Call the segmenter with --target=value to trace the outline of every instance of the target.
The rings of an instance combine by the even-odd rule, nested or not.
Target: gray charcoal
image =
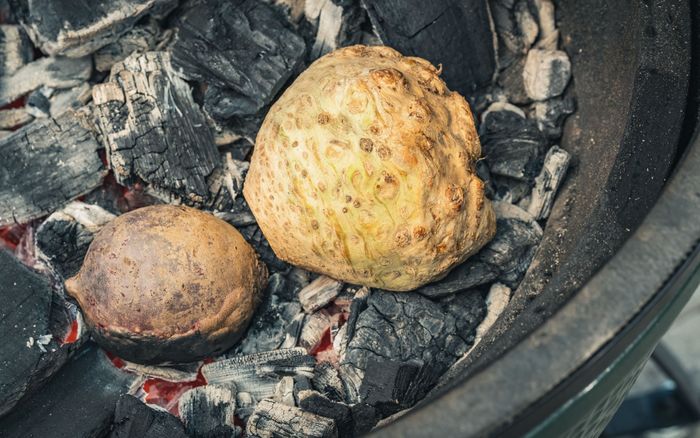
[[[526,60],[525,57],[519,56],[506,68],[499,74],[498,82],[509,100],[517,104],[525,104],[531,102],[531,100],[525,88],[524,75],[523,77]]]
[[[150,20],[145,24],[134,27],[122,35],[115,41],[101,48],[94,53],[94,57],[95,69],[100,72],[109,72],[113,65],[124,60],[133,53],[144,53],[155,49],[161,30],[158,24],[155,20]]]
[[[285,330],[285,336],[284,340],[280,346],[280,348],[292,348],[297,346],[301,333],[304,324],[304,320],[306,316],[304,313],[298,313],[287,326]]]
[[[476,89],[490,83],[494,75],[496,64],[494,42],[495,38],[491,26],[487,0],[472,0],[460,2],[441,0],[428,2],[421,0],[362,0],[362,4],[367,11],[375,31],[383,43],[395,48],[405,55],[419,56],[427,59],[435,65],[442,64],[444,68],[443,77],[449,87],[467,96]]]
[[[314,358],[306,354],[305,350],[301,348],[278,350],[233,357],[228,359],[224,359],[204,365],[201,371],[209,384],[235,384],[239,391],[248,393],[257,401],[274,395],[277,384],[285,376],[303,375],[309,377],[313,377]]]
[[[536,121],[538,127],[545,135],[548,139],[557,139],[561,137],[562,133],[562,126],[566,117],[575,111],[575,100],[571,97],[556,97],[551,99],[539,102],[535,102],[532,107],[532,115]]]
[[[18,19],[36,45],[45,53],[52,55],[64,55],[72,57],[85,56],[116,40],[124,33],[133,27],[135,23],[147,14],[163,15],[177,5],[177,0],[118,0],[93,3],[89,5],[78,5],[70,0],[10,0],[17,12]]]
[[[294,438],[302,436],[312,438],[333,438],[338,436],[335,422],[331,419],[303,411],[299,408],[288,406],[269,400],[262,400],[248,420],[247,427],[248,435],[264,438]]]
[[[333,365],[328,362],[321,362],[316,365],[313,378],[311,380],[311,384],[314,389],[333,401],[345,401],[345,393],[343,383],[339,376],[338,371]]]
[[[240,138],[235,140],[228,143],[220,144],[216,143],[222,153],[230,153],[233,159],[241,161],[247,161],[253,149],[253,143],[244,138]]]
[[[533,180],[539,169],[546,144],[546,140],[533,121],[524,118],[520,113],[507,109],[487,111],[480,128],[480,135],[483,154],[492,175],[507,177],[529,182]]]
[[[299,292],[299,300],[302,306],[307,313],[311,313],[325,306],[338,296],[343,286],[342,282],[333,279],[322,274]]]
[[[268,2],[274,5],[279,9],[283,11],[291,23],[298,24],[304,15],[304,11],[306,3],[306,0],[268,0]]]
[[[562,94],[567,86],[571,76],[571,63],[568,56],[565,52],[557,50],[547,50],[533,49],[528,52],[523,72],[523,79],[526,92],[531,99],[538,101],[549,99]]]
[[[298,345],[310,352],[317,346],[319,345],[325,333],[329,328],[331,323],[331,316],[324,311],[311,314],[306,316],[299,338]]]
[[[226,220],[234,226],[250,225],[255,223],[254,217],[242,195],[242,191],[244,179],[249,167],[249,162],[237,160],[233,158],[230,152],[224,152],[221,166],[216,168],[208,178],[209,188],[209,196],[205,207],[227,214]]]
[[[315,40],[310,52],[310,56],[312,60],[324,55],[338,48],[358,43],[361,37],[361,27],[364,22],[363,10],[354,2],[341,2],[330,0],[307,0],[305,12],[307,20],[316,24],[316,30]]]
[[[135,54],[113,67],[109,82],[93,86],[93,100],[102,135],[107,145],[110,164],[119,183],[125,185],[132,183],[139,178],[150,184],[152,189],[166,193],[187,203],[198,205],[206,203],[210,196],[208,178],[220,164],[221,160],[203,115],[193,100],[190,89],[186,82],[174,74],[170,62],[170,55],[165,52],[149,52],[145,54]]]
[[[358,316],[353,336],[349,341],[345,355],[340,360],[341,377],[345,383],[350,403],[363,403],[372,398],[375,391],[382,396],[376,399],[385,400],[388,393],[392,394],[393,399],[382,403],[383,414],[411,405],[421,398],[435,383],[440,375],[469,349],[473,342],[475,329],[486,314],[482,295],[467,292],[455,295],[449,301],[435,302],[415,293],[392,294],[388,293],[375,293],[368,298],[366,309]],[[385,368],[395,376],[385,382],[395,385],[386,389],[383,382],[389,375],[382,377],[372,373],[380,372]]]
[[[557,48],[559,37],[559,32],[556,27],[555,12],[555,8],[554,3],[550,0],[534,0],[538,20],[540,29],[540,33],[536,48],[548,50],[556,50]]]
[[[466,291],[477,286],[494,281],[498,276],[499,272],[498,268],[486,262],[477,259],[473,256],[465,262],[451,270],[445,278],[418,288],[415,292],[431,298],[436,298],[460,292]]]
[[[294,394],[295,390],[295,379],[291,376],[284,376],[280,381],[275,389],[275,393],[273,394],[272,399],[277,402],[290,406],[295,406],[295,398]]]
[[[11,75],[20,68],[31,61],[33,58],[33,49],[30,41],[24,30],[19,25],[3,24],[0,27],[0,77]]]
[[[557,146],[553,146],[546,154],[541,172],[536,178],[534,187],[531,196],[523,201],[520,205],[537,220],[544,219],[548,217],[558,189],[566,174],[571,157],[567,152]]]
[[[528,0],[520,0],[516,2],[505,2],[496,0],[490,2],[491,10],[498,38],[499,46],[499,61],[501,68],[509,67],[516,60],[527,52],[538,37],[539,31],[539,27],[537,22],[530,9]]]
[[[11,108],[9,109],[0,110],[0,129],[11,129],[18,128],[32,121],[35,118],[27,112],[25,108]]]
[[[117,402],[112,425],[112,429],[109,438],[188,438],[181,422],[176,417],[165,411],[156,409],[150,407],[131,395],[122,395]]]
[[[271,101],[290,77],[303,58],[305,51],[304,40],[287,27],[283,19],[268,5],[258,0],[238,0],[227,2],[208,0],[189,9],[178,21],[178,31],[171,48],[174,65],[186,79],[205,82],[212,86],[229,89],[232,93],[227,93],[225,113],[237,116],[243,116],[255,114]],[[222,110],[220,101],[216,106]],[[205,94],[205,107],[208,98]]]
[[[236,416],[242,419],[243,421],[247,421],[247,420],[254,410],[256,406],[258,401],[254,398],[252,394],[242,391],[238,391],[236,395]]]
[[[271,272],[287,272],[290,266],[278,258],[270,246],[267,240],[256,223],[251,225],[239,228],[239,230],[248,243],[252,246]]]
[[[187,364],[186,369],[181,369],[168,366],[145,365],[133,363],[128,361],[124,361],[124,370],[149,378],[156,378],[170,382],[191,382],[197,379],[198,370],[201,365],[201,362],[195,362],[191,364]]]
[[[284,296],[287,288],[287,282],[283,275],[274,272],[269,278],[264,300],[257,309],[247,333],[233,350],[235,354],[248,354],[260,351],[269,351],[279,348],[285,340],[288,327],[296,316],[301,312],[301,306],[297,301],[289,300]]]
[[[51,57],[44,57],[31,62],[23,66],[9,76],[0,76],[0,106],[5,105],[43,86],[59,89],[71,88],[79,85],[90,77],[92,70],[91,57],[75,58]]]
[[[51,110],[51,103],[49,99],[53,93],[53,89],[46,87],[42,87],[29,94],[26,100],[26,111],[35,118],[46,118],[50,116]]]
[[[494,176],[491,182],[494,189],[492,200],[507,202],[513,204],[517,203],[529,196],[534,185],[534,180],[530,181],[524,181],[517,179],[501,176]]]
[[[366,403],[358,403],[350,406],[353,420],[354,432],[355,436],[361,436],[371,431],[380,419],[379,415],[374,407]]]
[[[106,171],[98,154],[101,147],[90,124],[89,116],[83,113],[68,112],[56,118],[50,118],[36,121],[22,128],[11,135],[0,139],[0,154],[3,158],[0,162],[0,226],[15,223],[25,223],[30,220],[53,212],[73,199],[88,192],[101,184]]]
[[[317,391],[309,390],[299,391],[299,407],[305,411],[327,418],[333,419],[337,429],[339,438],[351,437],[355,436],[354,431],[354,426],[351,409],[348,405],[335,401],[329,399]]]
[[[82,265],[83,260],[95,233],[115,216],[98,206],[75,201],[69,204],[63,209],[50,215],[37,230],[35,238],[36,251],[38,258],[44,261],[62,278],[67,278],[76,274]]]
[[[350,306],[348,320],[346,323],[346,336],[347,340],[352,339],[355,333],[357,319],[363,310],[365,310],[367,306],[367,301],[371,293],[371,288],[363,287],[358,290],[353,299]]]
[[[50,109],[50,115],[53,117],[57,117],[71,109],[76,110],[88,103],[92,96],[91,93],[91,87],[86,81],[80,85],[66,90],[59,90],[53,93],[52,97],[50,99],[51,108]]]
[[[190,389],[180,397],[178,404],[178,410],[188,436],[195,438],[204,438],[231,437],[236,436],[236,428],[233,422],[236,409],[236,389],[234,385],[214,385],[211,384]]]

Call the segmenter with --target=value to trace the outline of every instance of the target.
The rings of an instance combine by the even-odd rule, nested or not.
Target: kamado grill
[[[118,0],[91,5],[67,0],[0,0],[0,237],[6,249],[0,250],[0,437],[193,437],[510,436],[600,436],[659,341],[700,282],[700,90],[700,6],[691,1],[507,0],[422,1],[258,0]],[[388,211],[405,200],[419,210],[426,202],[437,224],[470,223],[465,245],[440,237],[431,266],[406,250],[434,236],[421,227],[408,228],[414,213]],[[388,250],[372,264],[355,258],[349,218],[375,214],[379,202],[397,227],[388,241],[382,227],[363,244]],[[417,185],[393,166],[416,150],[438,169],[434,181]],[[327,168],[364,168],[350,173],[336,212]],[[363,90],[394,125],[370,123],[362,132]],[[356,178],[381,173],[372,201]],[[477,180],[474,186],[449,184],[431,194],[445,176]],[[470,129],[478,129],[483,157],[470,156]],[[444,86],[465,96],[471,107],[454,106]],[[349,104],[336,90],[358,85]],[[446,195],[445,212],[430,203]],[[328,217],[335,230],[322,239]],[[179,264],[179,251],[187,251],[187,263]],[[152,328],[166,320],[167,333]]]

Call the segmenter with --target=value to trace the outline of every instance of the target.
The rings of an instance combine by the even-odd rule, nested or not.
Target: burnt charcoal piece
[[[207,364],[202,367],[202,372],[208,383],[225,385],[233,383],[240,392],[248,393],[257,401],[273,396],[277,385],[284,376],[302,375],[310,378],[313,376],[314,358],[306,354],[305,350],[301,348],[277,350],[235,357],[221,360]]]
[[[206,204],[206,208],[211,209],[224,213],[225,219],[234,226],[250,225],[256,223],[242,194],[243,185],[249,166],[249,162],[245,161],[235,160],[230,152],[223,153],[222,165],[216,168],[208,179],[210,196]]]
[[[27,96],[26,103],[26,111],[34,117],[37,118],[45,118],[49,117],[51,108],[51,103],[49,99],[53,93],[54,89],[43,87],[34,91]]]
[[[494,194],[492,200],[507,202],[514,205],[530,195],[534,185],[534,181],[525,181],[502,176],[494,176],[492,180],[492,184],[494,188]]]
[[[351,437],[355,436],[354,431],[354,424],[350,407],[343,403],[332,401],[317,391],[309,390],[299,391],[299,407],[305,411],[327,418],[334,419],[339,438]]]
[[[36,233],[35,241],[38,257],[45,262],[60,276],[65,279],[74,275],[79,271],[86,253],[95,233],[104,225],[116,216],[97,206],[75,201],[67,205],[63,210],[53,213],[41,224]]]
[[[331,318],[327,312],[316,312],[305,317],[298,342],[299,346],[304,348],[310,352],[314,350],[314,348],[318,346],[331,323]]]
[[[106,172],[97,152],[102,148],[98,142],[90,124],[88,114],[69,111],[58,117],[38,120],[26,126],[9,136],[0,139],[0,194],[0,226],[15,223],[23,223],[54,211],[75,198],[88,192],[101,184]]]
[[[115,41],[97,50],[94,54],[95,69],[100,72],[109,72],[113,65],[124,60],[133,53],[143,53],[149,51],[154,50],[161,30],[158,24],[155,20],[151,20],[147,23],[142,25],[138,25],[122,35]]]
[[[550,139],[557,139],[561,137],[562,133],[562,125],[567,116],[571,114],[575,111],[575,100],[571,97],[558,97],[544,101],[534,103],[532,107],[532,115],[536,120],[538,128]]]
[[[91,98],[91,87],[86,81],[80,85],[66,90],[60,90],[55,92],[50,99],[51,106],[50,110],[50,114],[52,117],[56,117],[71,109],[76,110],[88,103]]]
[[[510,66],[514,60],[526,53],[535,41],[538,35],[539,31],[538,23],[531,13],[527,0],[520,0],[516,2],[498,0],[489,2],[498,38],[499,46],[499,65],[503,68]]]
[[[362,9],[353,1],[313,0],[308,0],[305,5],[305,13],[307,20],[316,24],[316,33],[314,42],[310,52],[310,59],[314,60],[338,48],[358,43],[362,37],[361,28],[365,20],[365,16]]]
[[[563,93],[571,77],[571,63],[566,52],[557,50],[547,50],[533,49],[528,52],[523,72],[523,77],[525,89],[529,97],[536,101],[546,100],[559,95]]]
[[[188,438],[181,422],[174,416],[167,412],[151,408],[136,398],[130,395],[122,395],[117,402],[111,432],[108,438]]]
[[[468,350],[473,342],[475,329],[486,314],[484,300],[480,294],[468,292],[452,296],[449,301],[435,302],[415,293],[375,293],[368,298],[366,309],[358,316],[353,336],[349,340],[345,354],[340,361],[341,378],[345,381],[350,403],[369,403],[369,400],[382,401],[381,414],[385,415],[410,406],[422,397],[435,383],[441,374]],[[376,376],[385,371],[390,372],[391,376]]]
[[[312,438],[333,438],[338,436],[335,423],[332,419],[327,418],[304,411],[298,408],[278,403],[268,399],[260,402],[249,419],[247,425],[247,431],[248,435],[264,438],[292,438],[302,436]]]
[[[185,425],[187,435],[192,438],[212,438],[237,435],[235,431],[236,427],[233,423],[236,406],[235,396],[236,390],[234,385],[207,385],[190,389],[182,395],[179,401],[179,413]]]
[[[270,351],[279,348],[285,339],[287,327],[301,311],[301,306],[298,301],[289,301],[284,296],[287,285],[286,279],[280,273],[274,273],[269,278],[264,300],[259,306],[245,335],[234,349],[234,354],[248,354],[263,351]]]
[[[469,290],[471,288],[494,281],[498,276],[499,272],[498,268],[478,259],[474,256],[464,263],[456,267],[443,279],[420,288],[414,291],[428,297],[435,298]]]
[[[275,392],[271,398],[273,400],[280,403],[290,406],[295,406],[296,402],[295,395],[295,378],[291,376],[284,376],[277,385],[275,389]]]
[[[323,275],[317,278],[299,292],[299,300],[302,306],[307,313],[311,313],[325,306],[338,296],[343,286],[343,283]]]
[[[209,0],[190,8],[178,21],[178,32],[171,47],[173,64],[186,79],[201,81],[227,90],[214,106],[221,115],[242,116],[255,114],[272,100],[300,63],[305,53],[305,45],[302,38],[286,27],[285,20],[264,2],[257,0],[245,0],[225,1]],[[205,102],[217,97],[210,94]]]
[[[313,378],[311,380],[311,384],[314,389],[326,397],[334,401],[345,401],[345,392],[342,381],[339,376],[338,372],[333,365],[328,362],[321,362],[316,365]]]
[[[76,58],[46,57],[38,59],[23,66],[16,71],[12,75],[0,77],[0,106],[4,106],[22,96],[43,86],[59,89],[70,88],[79,85],[90,77],[92,70],[92,63],[90,57]]]
[[[119,183],[126,185],[140,179],[150,184],[152,189],[169,194],[187,203],[198,205],[205,203],[210,196],[208,178],[221,161],[204,116],[193,101],[190,89],[186,82],[175,75],[170,63],[170,55],[165,52],[149,52],[145,54],[135,54],[113,67],[109,82],[93,86],[93,99],[100,128],[107,146],[110,164]]]
[[[345,325],[346,329],[346,334],[347,340],[351,340],[355,333],[357,319],[363,310],[364,311],[367,307],[367,301],[371,293],[371,289],[364,287],[359,289],[353,298],[350,306],[348,320]]]
[[[298,344],[306,315],[303,313],[299,313],[290,321],[285,330],[285,336],[280,348],[294,348]]]
[[[72,361],[64,367],[39,391],[21,403],[6,416],[0,420],[0,430],[3,438],[52,437],[96,437],[103,436],[108,432],[118,398],[126,392],[136,377],[117,369],[102,351],[93,344],[89,344],[80,351]]]
[[[0,110],[0,129],[10,129],[19,127],[26,124],[30,122],[34,119],[32,115],[27,112],[25,108],[12,108],[8,109]]]
[[[520,57],[515,60],[506,68],[502,72],[499,76],[498,81],[499,84],[503,89],[509,100],[517,104],[525,104],[531,102],[531,99],[528,95],[525,86],[523,73],[525,68],[526,58]]]
[[[547,141],[537,127],[534,121],[526,119],[522,114],[506,108],[504,109],[487,111],[483,119],[480,129],[480,135],[482,146],[482,151],[490,170],[491,174],[526,181],[532,181],[539,170]]]
[[[45,53],[52,55],[65,55],[73,57],[85,56],[114,41],[122,34],[130,29],[137,21],[148,13],[163,14],[176,6],[178,2],[174,0],[118,0],[81,5],[69,0],[10,0],[17,17],[35,44]]]
[[[422,0],[362,0],[375,30],[383,43],[395,48],[403,54],[422,57],[436,65],[442,64],[444,68],[443,78],[450,89],[457,91],[463,95],[468,95],[476,89],[489,84],[493,77],[496,65],[494,43],[494,35],[491,29],[487,0],[472,0],[460,2],[441,0],[427,2]]]
[[[252,246],[271,272],[281,272],[283,273],[289,270],[289,265],[288,265],[277,257],[257,224],[251,225],[239,228],[239,230],[248,243]]]
[[[33,58],[33,49],[29,39],[25,32],[20,26],[4,24],[0,26],[0,76],[7,76],[12,74],[24,65],[30,62]]]
[[[553,146],[546,154],[541,172],[535,179],[535,185],[531,195],[528,199],[524,200],[521,206],[537,220],[548,218],[557,191],[566,174],[571,157],[567,152],[557,146]]]
[[[365,403],[358,403],[350,406],[353,419],[354,430],[355,436],[360,436],[367,433],[377,424],[380,419],[374,407]]]

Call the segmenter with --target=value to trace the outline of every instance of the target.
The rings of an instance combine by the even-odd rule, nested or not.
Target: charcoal
[[[514,205],[503,202],[494,202],[497,219],[497,229],[496,236],[475,256],[477,260],[483,261],[499,269],[498,280],[510,287],[516,287],[530,264],[543,234],[542,229],[533,217],[524,210]]]
[[[238,116],[252,115],[269,104],[303,59],[305,48],[304,40],[286,26],[283,19],[269,6],[258,0],[237,0],[229,2],[206,0],[185,12],[178,20],[178,31],[171,48],[174,65],[182,76],[190,80],[202,81],[214,86],[229,89],[227,96],[226,113]]]
[[[93,86],[93,99],[100,128],[107,147],[110,165],[118,182],[123,185],[128,185],[139,179],[149,183],[153,189],[164,192],[187,203],[198,205],[206,203],[210,196],[208,178],[221,161],[211,133],[207,128],[205,118],[193,101],[189,85],[173,73],[169,54],[165,52],[149,52],[145,54],[135,54],[113,67],[109,82]]]
[[[555,12],[555,8],[554,3],[550,0],[534,0],[540,29],[539,39],[536,45],[537,48],[547,50],[556,50],[557,48],[559,36],[559,32],[556,27]]]
[[[306,3],[306,0],[268,0],[268,3],[275,5],[279,9],[283,11],[287,18],[291,23],[298,24],[304,15],[304,11]]]
[[[328,330],[331,323],[331,317],[325,312],[317,312],[306,316],[299,338],[298,345],[310,352],[319,345],[326,331]]]
[[[546,143],[546,140],[537,127],[535,122],[522,117],[520,113],[507,109],[488,111],[480,128],[480,135],[483,153],[490,170],[491,174],[531,182],[539,170]]]
[[[69,204],[63,209],[50,215],[38,228],[35,239],[37,257],[45,262],[62,278],[68,278],[78,273],[86,253],[95,233],[115,216],[98,206],[75,201]]]
[[[395,48],[405,55],[419,56],[427,59],[435,65],[442,64],[444,68],[443,77],[450,88],[467,96],[476,89],[490,83],[494,75],[496,64],[493,32],[491,28],[487,0],[472,0],[460,2],[441,0],[430,2],[419,0],[362,0],[362,4],[366,9],[375,31],[383,43]]]
[[[242,391],[238,391],[236,395],[236,416],[244,421],[248,421],[247,420],[253,412],[256,406],[258,401],[254,398],[252,394]]]
[[[289,406],[269,400],[262,400],[257,406],[247,423],[247,431],[248,435],[264,438],[292,438],[302,436],[312,438],[330,438],[337,437],[337,430],[333,420],[304,411],[299,408]]]
[[[248,159],[253,149],[253,143],[244,138],[240,138],[231,142],[222,144],[216,144],[219,146],[219,150],[223,153],[230,153],[233,159],[241,161],[249,161]]]
[[[350,406],[353,420],[354,432],[354,436],[360,436],[370,432],[380,419],[374,407],[366,403],[358,403]]]
[[[277,257],[257,224],[251,225],[239,228],[239,231],[250,245],[254,248],[262,260],[272,272],[285,272],[289,269],[289,265],[288,265]]]
[[[303,313],[298,313],[287,326],[285,330],[285,336],[284,340],[280,346],[280,348],[293,348],[297,345],[300,338],[302,329],[304,324],[304,320],[306,315]]]
[[[258,308],[246,334],[233,350],[235,354],[248,354],[260,351],[269,351],[279,348],[286,338],[286,330],[293,320],[301,311],[301,305],[296,301],[289,301],[283,296],[287,287],[287,280],[280,273],[274,273],[270,276],[264,300]]]
[[[92,99],[91,87],[86,81],[85,83],[67,90],[60,90],[54,93],[50,100],[51,104],[50,115],[53,117],[57,117],[69,110],[76,110],[88,103]]]
[[[41,389],[19,404],[8,414],[0,419],[0,435],[5,438],[48,437],[99,437],[107,434],[114,416],[115,405],[120,396],[126,392],[136,377],[116,368],[101,349],[89,342],[71,361],[60,369]],[[2,358],[11,358],[10,363],[14,364],[21,357],[27,357],[23,353],[10,356],[3,354]],[[6,373],[2,372],[0,378],[5,378]],[[7,330],[2,332],[8,334],[13,330]]]
[[[562,94],[567,86],[571,76],[571,63],[568,56],[565,52],[557,50],[549,50],[533,49],[528,52],[523,72],[523,79],[526,92],[531,99],[537,101],[545,100]]]
[[[25,108],[12,108],[8,109],[0,110],[0,129],[12,129],[20,127],[32,121],[35,118],[27,112]]]
[[[121,62],[133,53],[144,53],[155,49],[161,30],[158,24],[155,20],[151,20],[144,24],[136,26],[122,35],[115,41],[101,48],[94,53],[94,57],[95,69],[100,72],[109,72],[114,64]]]
[[[235,384],[239,391],[248,393],[257,401],[274,395],[277,384],[285,376],[304,375],[312,378],[314,361],[313,357],[307,355],[305,350],[300,348],[277,350],[246,355],[221,360],[202,366],[202,373],[209,384]]]
[[[430,298],[436,298],[460,292],[466,291],[477,286],[488,283],[495,280],[498,276],[499,271],[498,268],[486,262],[478,260],[473,255],[470,259],[454,268],[445,278],[418,288],[415,292]]]
[[[90,77],[92,70],[92,63],[89,57],[78,58],[44,57],[26,64],[10,75],[0,77],[0,106],[3,106],[43,86],[59,89],[71,88],[79,85]]]
[[[545,135],[548,139],[557,139],[561,137],[562,133],[562,126],[565,118],[575,111],[575,102],[573,98],[569,97],[556,97],[548,100],[534,103],[532,107],[532,115],[536,121],[538,127]]]
[[[353,336],[349,340],[346,353],[340,360],[341,377],[345,383],[350,403],[368,403],[368,399],[382,401],[381,414],[385,415],[401,408],[410,406],[422,397],[432,387],[443,372],[468,350],[473,342],[475,329],[486,313],[482,295],[467,292],[455,295],[449,301],[441,302],[432,301],[416,293],[393,294],[389,293],[374,293],[367,299],[367,308],[358,316]],[[391,374],[380,375],[385,370]]]
[[[505,309],[509,302],[512,294],[512,289],[502,283],[494,283],[490,288],[486,298],[486,302],[487,312],[486,316],[482,322],[477,328],[475,341],[474,345],[476,345],[484,335],[493,325]]]
[[[524,75],[524,70],[527,58],[520,56],[511,63],[499,76],[498,83],[503,89],[509,100],[517,104],[525,104],[532,101],[525,88]]]
[[[539,33],[539,27],[535,18],[531,13],[528,0],[520,0],[509,5],[505,2],[497,1],[491,1],[491,9],[498,38],[499,44],[499,61],[502,68],[510,66],[514,60],[523,55],[526,54],[537,38]]]
[[[367,301],[371,293],[371,288],[363,287],[356,293],[351,303],[349,313],[348,320],[346,323],[346,336],[348,340],[354,336],[355,332],[357,319],[363,310],[365,310],[367,306]]]
[[[20,26],[7,24],[2,24],[0,27],[0,77],[11,75],[33,59],[33,49],[27,35]]]
[[[116,40],[124,33],[133,27],[135,23],[150,12],[156,15],[163,15],[177,5],[177,0],[119,0],[90,4],[89,6],[77,5],[72,0],[11,0],[20,21],[36,46],[46,53],[52,55],[64,55],[72,57],[85,56]]]
[[[273,394],[272,399],[277,402],[290,406],[295,406],[296,401],[294,393],[295,391],[295,379],[291,376],[284,376],[277,385],[275,389],[275,393]]]
[[[345,401],[345,393],[342,380],[341,380],[337,370],[334,366],[327,362],[321,362],[316,365],[313,378],[311,380],[311,384],[314,389],[331,400],[336,401]]]
[[[36,118],[46,118],[50,116],[51,108],[51,103],[49,99],[53,93],[53,89],[46,87],[42,87],[29,94],[26,100],[26,105],[25,110],[31,115]]]
[[[501,176],[494,176],[491,181],[494,189],[494,194],[492,200],[507,202],[512,204],[516,204],[530,195],[534,185],[534,180],[530,181],[524,181],[517,179]]]
[[[354,427],[351,409],[348,405],[335,401],[329,399],[317,391],[309,390],[299,392],[299,407],[305,411],[327,418],[333,419],[337,429],[339,438],[350,437],[355,436],[354,431]]]
[[[222,165],[216,168],[208,178],[209,188],[209,195],[206,203],[206,207],[224,213],[230,213],[229,218],[231,224],[237,226],[254,224],[255,221],[249,208],[245,200],[242,195],[242,191],[244,179],[249,167],[249,162],[237,160],[233,159],[232,154],[228,152],[223,154]]]
[[[361,27],[364,21],[363,10],[354,2],[341,2],[330,0],[306,0],[306,19],[316,24],[316,35],[310,54],[312,61],[338,48],[358,43],[361,37]]]
[[[182,424],[176,417],[165,411],[156,409],[150,407],[131,395],[122,395],[117,402],[112,424],[112,428],[109,438],[188,438]]]
[[[343,286],[343,283],[323,275],[317,278],[299,292],[299,300],[302,306],[307,313],[311,313],[325,306],[338,296]]]
[[[556,193],[567,172],[570,160],[570,155],[564,150],[554,145],[546,154],[541,172],[536,178],[534,188],[530,197],[524,200],[520,205],[537,220],[544,219],[548,217],[555,198]]]
[[[236,408],[236,388],[232,385],[214,385],[210,384],[188,390],[180,398],[178,406],[179,413],[188,436],[194,438],[211,438],[236,436],[236,430],[233,422]]]
[[[32,219],[45,215],[100,185],[106,172],[98,154],[101,147],[85,113],[68,112],[56,118],[37,120],[12,134],[0,140],[0,182],[0,226],[15,223],[25,223]]]
[[[155,378],[171,382],[191,382],[196,380],[201,363],[197,362],[191,364],[183,369],[167,366],[160,366],[136,364],[128,361],[124,361],[124,370],[149,378]]]

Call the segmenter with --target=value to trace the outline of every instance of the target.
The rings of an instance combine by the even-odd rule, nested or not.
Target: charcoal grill
[[[687,0],[626,0],[613,4],[600,0],[559,0],[557,5],[562,37],[573,64],[574,89],[579,111],[566,122],[563,145],[578,158],[558,197],[536,259],[506,311],[468,359],[452,369],[435,390],[413,410],[374,431],[375,436],[597,436],[603,430],[661,337],[700,282],[700,146],[700,132],[695,134],[700,100],[700,5]],[[53,424],[48,411],[78,420],[113,406],[99,406],[99,394],[86,394],[84,388],[59,383],[74,381],[75,377],[99,378],[105,392],[121,384],[116,369],[112,380],[95,371],[100,363],[96,349],[90,347],[62,369],[53,380],[58,383],[37,395],[28,409],[3,420],[0,436],[49,436]],[[76,407],[76,400],[93,400]]]

